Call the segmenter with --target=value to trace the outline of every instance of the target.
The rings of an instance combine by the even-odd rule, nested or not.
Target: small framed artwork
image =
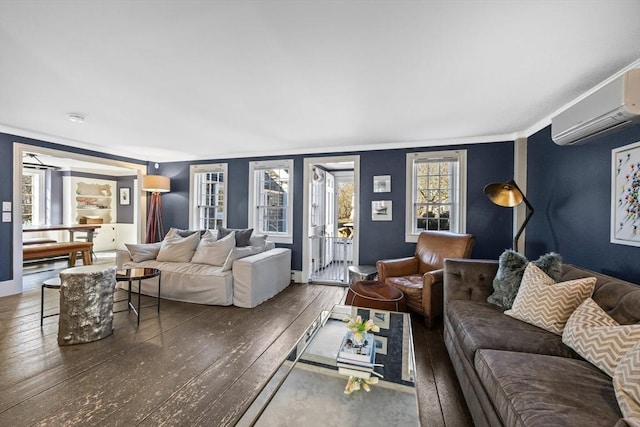
[[[130,205],[131,202],[130,197],[130,188],[128,187],[121,187],[119,191],[119,204],[122,205]]]
[[[621,244],[640,247],[640,141],[632,144],[612,150],[611,225],[611,243]]]
[[[382,175],[380,176],[373,176],[373,193],[385,193],[391,191],[391,175]]]
[[[377,354],[381,354],[386,355],[387,353],[387,338],[385,337],[375,335],[375,351]]]
[[[372,322],[376,325],[381,329],[389,329],[390,318],[389,320],[390,313],[386,311],[378,311],[372,309],[369,313],[370,319],[374,321]]]
[[[372,221],[392,221],[392,201],[388,200],[382,201],[372,201]]]

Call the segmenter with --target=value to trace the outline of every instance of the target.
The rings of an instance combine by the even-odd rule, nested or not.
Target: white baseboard
[[[291,278],[292,282],[298,283],[302,283],[302,273],[301,271],[293,270],[291,272]]]

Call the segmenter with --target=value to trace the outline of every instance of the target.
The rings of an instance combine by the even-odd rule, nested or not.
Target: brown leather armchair
[[[408,309],[424,316],[426,327],[432,328],[436,318],[442,314],[443,302],[443,266],[445,258],[469,258],[471,254],[475,240],[474,236],[469,234],[460,234],[438,231],[426,231],[421,233],[418,239],[414,256],[400,259],[382,260],[377,261],[378,281],[392,285],[401,290],[405,295]]]

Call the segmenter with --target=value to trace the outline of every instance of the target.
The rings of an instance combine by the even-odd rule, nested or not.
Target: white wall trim
[[[527,138],[519,138],[514,141],[514,180],[524,195],[526,196],[527,192]],[[513,209],[513,224],[512,237],[516,234],[526,217],[527,209],[526,204],[522,203]],[[523,254],[524,253],[526,234],[526,229],[521,235],[518,242],[518,247],[513,249]]]

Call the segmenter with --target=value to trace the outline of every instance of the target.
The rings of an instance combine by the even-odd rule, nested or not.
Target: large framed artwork
[[[612,173],[611,204],[612,208],[611,215],[611,243],[615,243],[640,247],[640,233],[638,229],[640,225],[640,141],[629,145],[617,148],[612,150]]]

